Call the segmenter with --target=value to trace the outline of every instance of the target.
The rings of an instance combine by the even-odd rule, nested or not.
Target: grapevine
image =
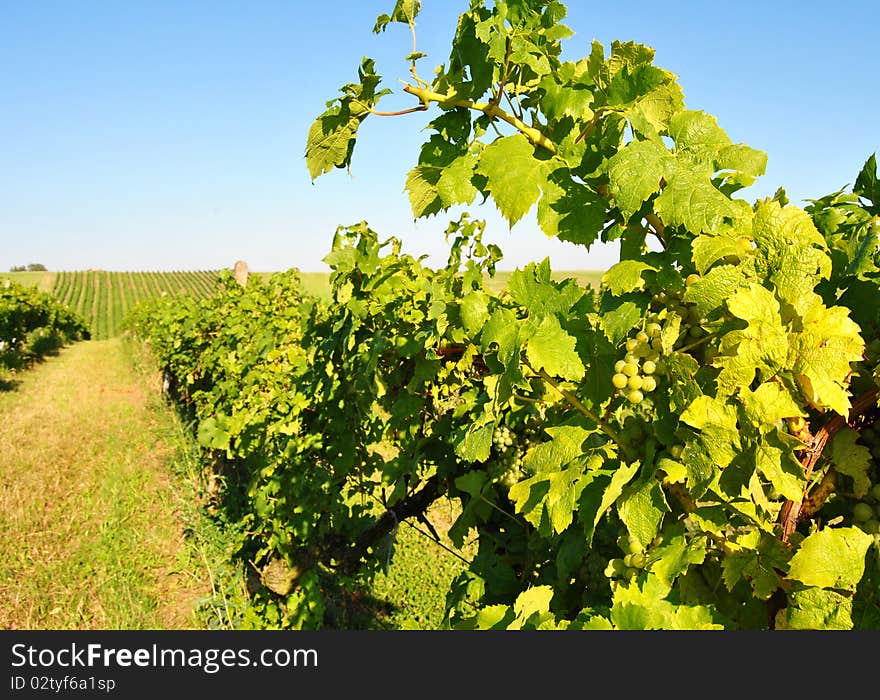
[[[338,228],[330,254],[332,304],[305,299],[293,274],[282,289],[228,287],[214,299],[152,310],[131,324],[151,345],[196,415],[201,443],[229,462],[250,534],[242,547],[262,571],[287,567],[289,585],[259,595],[279,626],[320,626],[326,622],[294,611],[320,611],[333,585],[356,585],[385,565],[388,536],[401,520],[419,519],[441,497],[458,502],[461,512],[445,533],[457,548],[475,543],[467,568],[446,594],[448,626],[471,629],[878,629],[877,358],[880,344],[880,259],[877,224],[880,204],[876,160],[869,157],[851,188],[796,207],[782,191],[754,202],[737,196],[765,172],[767,155],[729,138],[712,115],[686,107],[677,76],[653,64],[654,50],[631,42],[595,43],[581,61],[562,61],[565,6],[556,0],[473,2],[460,15],[448,60],[425,79],[415,41],[420,2],[401,0],[375,23],[377,34],[405,25],[409,75],[402,92],[416,103],[401,109],[377,109],[389,94],[369,57],[313,123],[304,155],[312,179],[352,166],[363,121],[436,111],[405,187],[416,219],[486,200],[513,226],[532,212],[545,234],[583,246],[618,240],[621,259],[606,271],[599,291],[552,278],[547,259],[514,271],[503,295],[486,288],[502,251],[483,242],[484,224],[464,214],[448,227],[448,265],[431,270],[362,223]]]

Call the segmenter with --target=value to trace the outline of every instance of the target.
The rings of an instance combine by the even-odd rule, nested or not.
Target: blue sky
[[[393,0],[319,3],[296,0],[120,0],[113,2],[43,0],[3,4],[0,30],[0,270],[37,261],[53,269],[167,270],[227,268],[240,258],[257,270],[322,270],[335,227],[365,220],[383,236],[398,235],[407,251],[438,263],[445,258],[444,230],[449,217],[413,221],[402,183],[416,159],[426,115],[366,121],[350,175],[338,170],[311,183],[303,157],[307,129],[342,84],[353,80],[362,57],[369,54],[396,94],[383,101],[381,109],[405,108],[411,103],[398,87],[407,74],[402,58],[411,49],[408,29],[395,24],[378,37],[371,32],[376,15],[392,10]],[[768,173],[743,195],[765,197],[784,185],[794,203],[848,186],[869,154],[880,151],[880,95],[876,79],[880,2],[638,2],[625,3],[568,2],[568,25],[576,34],[567,44],[565,58],[580,59],[592,41],[635,40],[656,48],[656,63],[680,76],[688,107],[713,113],[732,138],[768,152]],[[603,268],[614,262],[614,247],[582,248],[546,239],[529,216],[511,230],[490,207],[472,207],[472,215],[487,219],[489,236],[503,247],[507,269],[549,256],[555,270]],[[419,46],[431,67],[446,61],[454,25],[466,1],[426,0],[418,25]]]

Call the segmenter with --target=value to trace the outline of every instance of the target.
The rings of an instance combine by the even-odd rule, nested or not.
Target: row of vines
[[[89,330],[81,317],[51,294],[7,280],[1,280],[0,285],[0,370],[14,370],[21,369],[70,342],[90,338]]]
[[[491,293],[486,285],[503,253],[483,240],[484,224],[464,214],[448,224],[449,263],[432,270],[362,223],[338,228],[327,262],[332,269],[330,302],[305,298],[294,270],[272,282],[226,280],[216,298],[182,304],[160,299],[133,316],[129,327],[148,343],[166,373],[169,389],[192,414],[242,536],[240,555],[260,572],[248,625],[314,629],[334,622],[330,602],[362,585],[392,557],[396,528],[404,521],[423,522],[432,503],[449,498],[461,507],[445,535],[469,562],[447,592],[446,625],[459,628],[622,629],[880,629],[880,431],[876,425],[880,320],[880,185],[873,155],[847,189],[795,207],[783,192],[749,203],[740,193],[765,172],[766,154],[730,140],[712,116],[687,108],[675,75],[654,65],[651,48],[615,41],[608,53],[597,42],[580,62],[561,61],[565,6],[556,0],[473,0],[460,17],[448,60],[427,80],[420,75],[415,26],[420,2],[401,0],[375,24],[377,34],[399,24],[412,33],[408,110],[378,111],[381,79],[369,58],[312,126],[304,153],[312,178],[350,167],[361,124],[368,118],[438,110],[406,186],[415,217],[427,217],[481,200],[493,202],[512,226],[534,209],[543,233],[587,247],[597,241],[619,241],[621,259],[606,272],[599,290],[552,278],[548,260],[515,271],[502,293]]]
[[[84,318],[96,339],[113,337],[119,333],[122,321],[130,309],[143,300],[162,295],[193,295],[206,298],[214,293],[217,276],[217,271],[135,272],[118,272],[99,270],[63,271],[55,273],[53,292],[64,304],[68,305]]]

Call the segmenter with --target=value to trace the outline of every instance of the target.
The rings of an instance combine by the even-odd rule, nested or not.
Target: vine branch
[[[876,406],[878,391],[876,387],[862,394],[853,402],[847,419],[838,414],[829,420],[812,438],[802,457],[801,461],[805,477],[808,481],[829,440],[838,432],[849,425],[855,422],[858,417]],[[809,509],[802,508],[806,494],[800,501],[787,500],[781,509],[777,520],[782,527],[781,538],[783,542],[788,543],[797,526],[798,522],[812,513]]]
[[[406,84],[403,88],[405,92],[412,94],[420,99],[423,105],[427,106],[431,101],[442,105],[460,107],[482,112],[491,118],[498,118],[512,126],[525,135],[533,145],[540,146],[552,153],[557,154],[556,144],[538,129],[527,125],[520,119],[504,110],[493,101],[484,103],[460,98],[455,94],[442,94],[428,88]]]

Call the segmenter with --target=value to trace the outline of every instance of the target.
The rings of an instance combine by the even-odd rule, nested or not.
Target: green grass
[[[0,279],[9,279],[23,286],[35,287],[43,291],[51,291],[54,283],[56,273],[43,271],[24,271],[22,272],[0,272]]]
[[[198,612],[205,601],[212,600],[212,562],[222,561],[220,541],[193,538],[199,531],[198,483],[187,465],[176,417],[160,400],[157,377],[132,370],[132,356],[120,339],[76,343],[17,378],[17,385],[0,392],[0,572],[0,629],[165,629],[206,627],[206,617]]]

